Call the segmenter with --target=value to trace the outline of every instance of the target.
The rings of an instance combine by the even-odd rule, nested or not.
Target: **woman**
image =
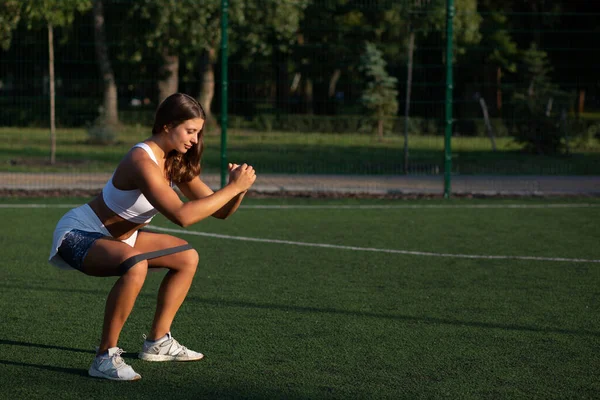
[[[197,267],[198,255],[184,240],[165,234],[156,233],[141,229],[159,212],[175,223],[185,228],[209,216],[224,219],[236,211],[247,191],[256,179],[255,170],[249,165],[229,164],[229,184],[214,193],[199,177],[203,145],[202,138],[205,116],[203,109],[192,97],[178,93],[164,100],[157,109],[151,137],[133,147],[122,160],[100,194],[88,203],[65,213],[54,231],[50,262],[59,267],[78,270],[90,276],[120,276],[107,297],[101,341],[95,359],[89,370],[91,376],[115,380],[136,380],[141,378],[121,357],[122,351],[117,345],[119,335],[141,289],[149,268],[168,268],[167,273],[160,286],[155,314],[150,332],[144,343],[139,358],[149,361],[192,361],[201,359],[203,355],[181,346],[170,334],[171,324],[189,289]],[[177,186],[188,201],[183,203],[172,185]]]

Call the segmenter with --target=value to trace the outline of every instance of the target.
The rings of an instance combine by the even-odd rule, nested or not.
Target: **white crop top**
[[[127,190],[121,190],[115,187],[112,182],[114,173],[106,184],[102,191],[103,200],[110,209],[121,217],[128,221],[135,223],[149,223],[158,212],[150,202],[146,198],[139,189]],[[158,164],[156,157],[150,147],[144,143],[138,143],[132,147],[138,147],[144,149],[153,161]]]

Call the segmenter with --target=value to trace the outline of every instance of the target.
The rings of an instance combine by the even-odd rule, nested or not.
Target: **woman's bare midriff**
[[[88,204],[98,217],[103,224],[114,238],[120,240],[124,240],[128,238],[136,231],[147,225],[146,223],[141,224],[128,221],[124,219],[112,211],[105,203],[101,195],[99,195],[93,199]]]

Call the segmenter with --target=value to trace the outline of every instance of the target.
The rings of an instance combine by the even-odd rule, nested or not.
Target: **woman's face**
[[[169,136],[173,149],[181,153],[186,153],[193,145],[198,143],[199,132],[203,127],[205,120],[201,118],[193,118],[185,121],[174,128],[168,130]]]

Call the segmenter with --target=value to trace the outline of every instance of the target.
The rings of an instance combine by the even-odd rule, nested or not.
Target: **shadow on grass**
[[[473,327],[478,328],[497,329],[509,331],[533,332],[542,333],[600,337],[600,332],[595,331],[557,328],[541,328],[533,326],[488,322],[454,320],[434,317],[405,315],[347,310],[324,307],[295,306],[267,303],[258,303],[243,301],[189,297],[184,301],[222,307],[227,307],[272,310],[305,314],[331,314],[402,321],[426,323],[434,325],[443,325]],[[68,292],[90,294],[101,296],[106,296],[105,292],[95,290],[56,288],[0,284],[2,288],[33,290],[57,292]],[[155,294],[142,294],[138,296],[155,299]]]
[[[34,368],[48,370],[53,372],[66,373],[81,376],[87,377],[88,375],[87,369],[85,370],[74,368],[69,368],[52,366],[48,365],[34,364],[1,360],[0,359],[0,364],[12,366]],[[0,341],[1,344],[4,341]]]
[[[22,346],[27,347],[35,347],[45,349],[49,349],[66,351],[82,353],[95,354],[95,352],[93,349],[87,350],[75,348],[61,346],[33,343],[18,341],[8,340],[4,339],[0,339],[0,345]]]
[[[46,349],[66,351],[70,352],[85,353],[93,355],[97,354],[95,350],[87,350],[75,348],[60,346],[26,342],[9,340],[4,339],[0,339],[0,346],[5,345],[15,346],[32,347]],[[137,355],[132,353],[124,353],[120,356],[123,358],[132,359],[137,359]]]

